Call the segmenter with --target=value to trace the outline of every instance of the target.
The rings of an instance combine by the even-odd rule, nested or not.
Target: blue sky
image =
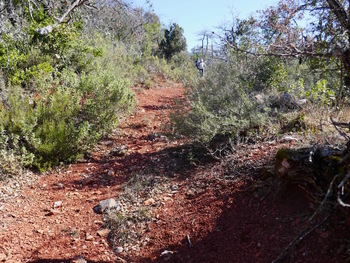
[[[198,34],[204,30],[215,31],[215,28],[221,25],[226,21],[227,22],[231,21],[232,17],[232,13],[236,14],[240,18],[245,18],[257,10],[260,10],[277,3],[277,0],[149,0],[153,5],[153,11],[159,16],[162,23],[167,26],[172,23],[177,23],[184,29],[184,33],[187,41],[188,50],[190,50],[201,43]],[[134,4],[134,6],[140,6],[147,7],[146,0],[131,0]]]

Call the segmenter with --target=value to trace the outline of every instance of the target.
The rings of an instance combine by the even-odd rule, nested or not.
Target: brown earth
[[[2,183],[0,201],[0,262],[80,262],[75,257],[80,256],[89,262],[272,262],[297,235],[309,227],[307,220],[313,212],[313,202],[305,189],[296,185],[277,187],[271,178],[266,181],[260,180],[264,171],[263,167],[273,165],[273,157],[280,147],[293,147],[293,143],[271,141],[253,145],[239,145],[235,154],[220,161],[193,157],[190,152],[195,150],[182,138],[171,138],[164,133],[164,127],[169,121],[168,115],[175,107],[174,98],[184,99],[184,89],[181,85],[160,81],[150,89],[135,87],[138,103],[137,109],[131,117],[121,122],[121,127],[100,143],[93,155],[78,164],[57,168],[54,172],[42,176],[32,175]],[[163,190],[155,195],[148,194],[143,204],[151,210],[154,218],[148,222],[147,230],[140,233],[143,239],[147,237],[148,243],[117,254],[111,236],[97,235],[98,231],[107,228],[101,215],[94,213],[93,208],[101,200],[122,196],[127,181],[137,174],[151,174],[163,182]],[[349,258],[349,232],[350,220],[340,213],[334,213],[330,219],[304,238],[286,254],[285,262],[346,262]],[[125,149],[123,153],[113,154],[113,149]],[[161,255],[167,249],[169,256]]]

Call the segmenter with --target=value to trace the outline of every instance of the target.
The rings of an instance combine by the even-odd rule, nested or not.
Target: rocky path
[[[183,88],[179,85],[166,86],[161,84],[150,90],[135,87],[135,91],[138,96],[138,106],[134,114],[123,123],[121,128],[105,140],[101,142],[90,159],[84,162],[61,168],[50,174],[40,177],[33,181],[34,175],[1,185],[0,214],[0,262],[69,262],[79,255],[89,262],[116,262],[122,258],[116,256],[107,240],[108,230],[103,226],[102,215],[94,213],[93,208],[99,201],[119,196],[123,184],[134,170],[142,170],[143,166],[147,164],[148,159],[139,159],[142,154],[150,154],[168,146],[171,142],[156,139],[160,136],[160,127],[168,121],[167,115],[174,102],[174,98],[183,96]]]
[[[175,106],[174,99],[184,99],[184,87],[160,81],[150,89],[139,87],[134,88],[138,101],[137,109],[127,120],[122,120],[120,128],[99,143],[92,155],[83,162],[65,167],[58,168],[52,173],[40,176],[32,174],[0,184],[0,262],[51,262],[55,263],[116,262],[272,262],[295,237],[308,227],[307,220],[312,212],[310,200],[304,189],[295,185],[278,189],[264,167],[272,164],[277,150],[283,147],[293,147],[293,141],[277,141],[263,142],[257,145],[237,145],[234,153],[220,162],[196,158],[192,148],[183,139],[167,137],[163,128],[167,125],[170,113]],[[347,236],[350,220],[336,218],[334,222],[341,222],[333,227],[330,222],[315,231],[289,252],[286,262],[345,262],[348,258],[347,245],[341,247],[338,241]],[[107,224],[102,215],[95,212],[94,208],[98,203],[111,197],[122,207],[119,212],[123,225],[113,225],[113,220]]]

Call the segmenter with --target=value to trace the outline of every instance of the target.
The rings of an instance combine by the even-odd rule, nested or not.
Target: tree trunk
[[[344,67],[345,73],[345,85],[349,90],[350,86],[350,52],[349,48],[342,54],[341,61]]]

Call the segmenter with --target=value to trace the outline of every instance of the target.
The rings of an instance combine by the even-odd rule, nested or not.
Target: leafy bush
[[[71,71],[64,71],[56,76],[42,72],[35,82],[36,91],[33,95],[29,95],[24,92],[19,87],[11,89],[7,103],[8,107],[2,107],[0,111],[0,126],[6,136],[2,138],[3,152],[7,149],[7,156],[29,154],[30,158],[24,158],[32,161],[25,161],[24,165],[33,165],[43,171],[62,162],[71,162],[76,160],[89,146],[108,132],[116,122],[121,114],[125,112],[132,104],[133,97],[129,87],[129,82],[120,79],[110,72],[97,70],[81,77]]]
[[[32,164],[34,160],[34,154],[27,151],[26,147],[20,146],[20,139],[18,135],[8,135],[2,127],[0,127],[0,179],[4,179],[10,175],[15,175],[22,172],[23,167],[28,166]]]
[[[235,60],[226,63],[224,62],[213,64],[206,78],[200,79],[189,92],[188,97],[189,101],[183,112],[175,114],[173,117],[178,132],[191,137],[196,141],[205,143],[209,143],[218,138],[226,140],[242,135],[252,128],[257,129],[267,121],[268,117],[268,110],[251,98],[250,94],[252,90],[244,75],[240,70]]]
[[[306,92],[305,96],[314,102],[314,103],[329,106],[335,103],[335,92],[333,88],[331,88],[327,87],[327,80],[323,79],[320,79],[311,89],[311,90]]]

